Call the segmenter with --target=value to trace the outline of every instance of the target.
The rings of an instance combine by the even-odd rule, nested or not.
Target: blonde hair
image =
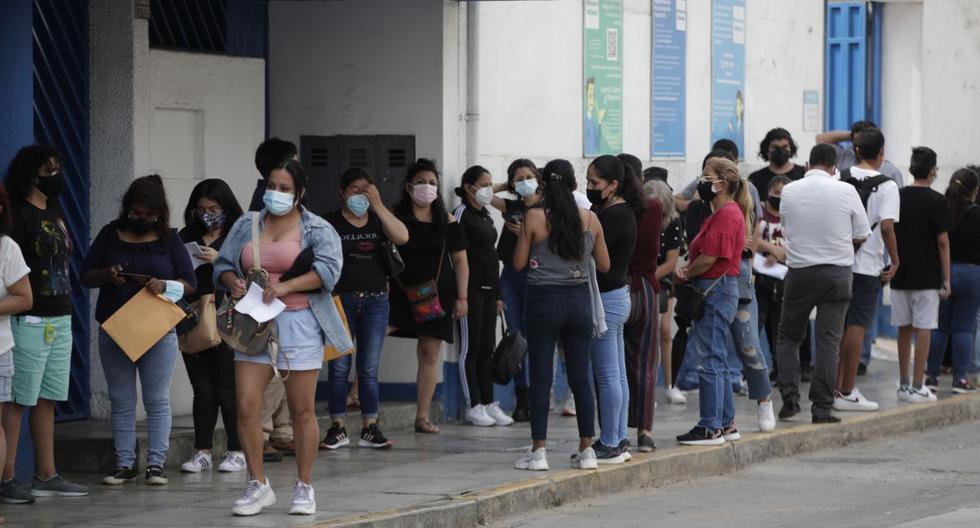
[[[740,176],[737,164],[725,158],[710,158],[705,165],[705,169],[711,169],[714,174],[725,181],[728,185],[726,190],[733,198],[743,213],[745,220],[746,237],[751,237],[755,214],[754,203],[751,195],[748,190],[749,182]]]
[[[662,211],[661,224],[662,231],[667,229],[669,225],[678,215],[675,207],[671,189],[665,182],[658,180],[651,180],[643,184],[643,190],[647,199],[655,199],[660,203]]]

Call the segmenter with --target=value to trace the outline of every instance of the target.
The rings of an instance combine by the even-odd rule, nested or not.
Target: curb
[[[438,527],[453,527],[485,525],[509,516],[536,509],[552,507],[590,497],[653,486],[659,487],[682,481],[724,474],[773,458],[790,456],[908,432],[925,430],[980,419],[980,394],[949,398],[926,406],[907,406],[871,414],[848,416],[841,424],[825,425],[808,424],[768,433],[748,433],[739,441],[716,447],[692,447],[661,453],[635,454],[632,462],[588,472],[572,470],[552,471],[550,478],[525,480],[405,507],[342,517],[318,522],[314,526],[328,528],[391,528],[411,526]]]

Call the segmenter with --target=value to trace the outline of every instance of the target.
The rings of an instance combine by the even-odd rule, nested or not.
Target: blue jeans
[[[758,306],[754,286],[748,288],[750,298],[749,302],[739,302],[735,316],[730,326],[733,347],[729,351],[728,357],[730,374],[729,385],[740,383],[743,373],[748,383],[749,398],[755,400],[766,397],[771,393],[771,384],[769,378],[769,367],[761,349],[758,325]],[[744,258],[741,262],[739,281],[747,281],[751,284],[751,262]]]
[[[575,398],[579,436],[583,438],[594,438],[595,416],[594,398],[590,380],[589,350],[593,329],[589,284],[571,286],[528,286],[527,341],[531,380],[529,388],[532,440],[546,440],[556,344],[561,340],[566,357],[568,379]]]
[[[952,338],[952,358],[954,379],[965,379],[974,362],[974,336],[977,326],[977,314],[980,309],[980,266],[959,262],[951,262],[951,298],[941,301],[939,309],[939,321],[938,328],[932,331],[927,369],[927,376],[938,377],[940,371],[948,340]]]
[[[148,443],[148,465],[165,466],[172,421],[170,402],[170,388],[178,352],[176,332],[172,331],[165,335],[134,363],[116,344],[108,334],[99,330],[99,348],[101,363],[107,383],[111,407],[111,426],[118,467],[133,467],[136,461],[136,403],[137,399],[136,380],[138,372],[142,391],[142,398],[147,417]]]
[[[693,324],[689,334],[689,351],[697,362],[699,381],[699,398],[700,418],[698,425],[711,430],[717,430],[732,423],[735,417],[734,398],[731,386],[726,380],[727,356],[732,322],[735,318],[738,305],[738,290],[736,277],[722,277],[708,294],[705,300],[704,317]],[[694,286],[703,291],[710,287],[715,279],[694,279]]]
[[[876,309],[873,315],[873,321],[870,327],[866,329],[861,351],[860,362],[866,367],[870,365],[872,348],[874,342],[877,338],[881,330],[881,315],[883,303],[883,288],[878,295],[878,301]]]
[[[525,320],[527,285],[527,269],[518,272],[511,265],[505,264],[501,271],[499,288],[501,297],[505,305],[504,316],[508,329],[525,333]],[[527,371],[528,358],[526,354],[522,367],[515,375],[514,380],[517,385],[528,386]]]
[[[380,357],[387,330],[389,311],[389,300],[387,294],[367,294],[341,293],[340,297],[356,348],[356,362],[358,386],[358,394],[363,418],[376,419],[378,415],[378,372]],[[337,419],[346,417],[349,372],[351,368],[351,354],[329,361],[328,370],[329,410],[331,418]]]
[[[623,328],[630,312],[630,299],[628,285],[612,291],[600,293],[608,330],[601,336],[592,338],[590,352],[593,373],[597,389],[597,398],[599,406],[600,442],[608,447],[616,447],[627,435],[629,389],[626,371]]]

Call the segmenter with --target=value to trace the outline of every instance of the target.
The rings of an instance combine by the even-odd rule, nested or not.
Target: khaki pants
[[[278,377],[274,376],[266,389],[263,397],[262,418],[262,427],[265,441],[278,444],[289,443],[293,442],[293,432],[286,397],[285,383]]]

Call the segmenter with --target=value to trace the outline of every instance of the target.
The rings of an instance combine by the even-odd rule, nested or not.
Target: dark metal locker
[[[309,181],[305,202],[307,207],[315,214],[322,216],[340,207],[339,183],[340,167],[339,143],[336,137],[320,136],[300,136],[300,160],[307,172]]]
[[[376,168],[373,176],[378,187],[385,205],[391,208],[400,200],[403,184],[408,168],[415,160],[415,137],[410,135],[378,135],[377,140],[377,147]]]

